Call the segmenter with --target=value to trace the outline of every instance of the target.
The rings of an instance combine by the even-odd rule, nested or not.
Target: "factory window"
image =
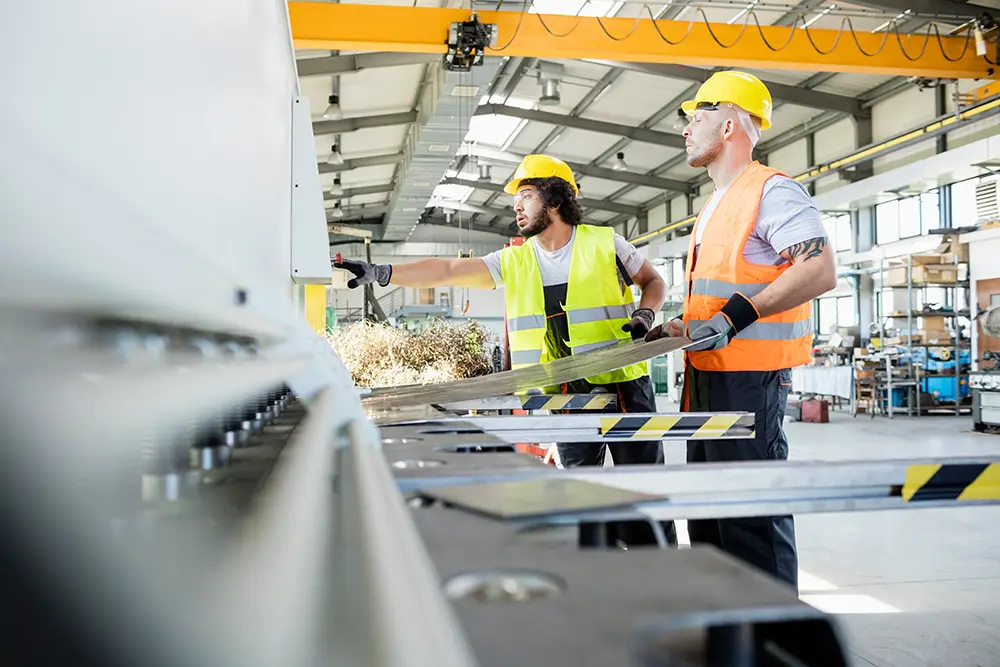
[[[952,227],[959,227],[975,225],[978,220],[978,216],[976,208],[976,189],[979,179],[972,179],[951,184]]]
[[[921,231],[925,234],[934,229],[940,227],[939,196],[939,191],[936,189],[920,195],[921,217]]]
[[[834,327],[850,327],[856,325],[856,318],[854,297],[850,295],[844,296],[834,296],[817,299],[814,305],[814,314],[815,334],[825,336],[829,335]]]
[[[825,335],[829,333],[832,326],[835,326],[837,322],[837,307],[836,298],[823,298],[818,300],[818,306],[817,310],[818,316],[818,334]]]
[[[909,197],[898,201],[899,236],[901,239],[921,235],[921,210],[919,197]]]
[[[876,244],[882,244],[891,243],[899,240],[899,210],[898,201],[891,201],[876,205],[875,209],[876,229]]]
[[[465,138],[465,142],[505,149],[521,130],[528,121],[511,116],[495,115],[474,116],[469,122],[468,130]],[[535,100],[511,96],[505,100],[494,96],[492,102],[496,104],[504,104],[523,109],[532,109],[535,105]]]
[[[849,251],[853,249],[853,232],[851,222],[850,214],[843,214],[828,217],[823,221],[826,229],[830,245],[836,252]]]
[[[856,325],[855,300],[853,296],[837,297],[837,325],[843,327],[850,327]]]
[[[686,260],[682,259],[674,259],[672,262],[672,285],[682,285],[686,282],[685,280]]]
[[[938,191],[934,190],[929,192],[875,205],[876,233],[876,243],[880,245],[918,236],[939,226],[938,203]]]

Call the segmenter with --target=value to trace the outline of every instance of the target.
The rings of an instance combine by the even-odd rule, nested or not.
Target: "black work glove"
[[[352,289],[375,282],[384,287],[388,285],[392,274],[392,266],[387,264],[373,264],[366,262],[344,259],[338,253],[333,264],[335,268],[346,270],[354,274],[355,278],[350,279],[347,284],[348,288]]]
[[[758,320],[759,316],[757,309],[749,299],[736,292],[718,313],[692,331],[690,337],[695,344],[686,349],[693,351],[719,350],[725,347],[732,338]],[[699,345],[698,340],[712,338]]]
[[[632,319],[621,327],[622,331],[631,333],[632,340],[643,338],[651,328],[656,314],[649,308],[640,308],[634,312]]]
[[[645,339],[646,342],[657,340],[664,337],[679,337],[684,335],[684,325],[682,317],[675,317],[669,321],[653,328],[646,334]]]

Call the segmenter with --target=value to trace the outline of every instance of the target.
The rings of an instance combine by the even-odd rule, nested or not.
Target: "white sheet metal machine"
[[[525,441],[662,439],[673,447],[692,437],[745,437],[754,421],[750,415],[619,415],[589,411],[547,416],[469,416],[468,407],[509,409],[518,375],[416,393],[440,406],[415,405],[412,390],[373,392],[362,401],[340,361],[302,318],[302,284],[330,281],[330,263],[308,111],[298,92],[285,6],[277,0],[182,0],[166,3],[57,0],[11,4],[0,10],[0,189],[0,372],[3,437],[0,494],[0,563],[5,574],[3,664],[460,666],[486,665],[843,665],[847,653],[835,623],[778,584],[710,548],[684,550],[580,548],[580,528],[622,518],[635,520],[917,507],[995,502],[1000,484],[993,460],[754,464],[723,466],[558,470],[511,450]],[[653,349],[628,346],[595,363],[606,368]]]

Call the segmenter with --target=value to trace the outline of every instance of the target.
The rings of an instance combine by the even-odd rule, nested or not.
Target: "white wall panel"
[[[687,208],[687,198],[684,196],[679,196],[670,200],[671,220],[675,222],[682,220],[688,217]]]
[[[667,225],[667,209],[668,205],[665,203],[651,209],[648,213],[648,230],[651,231]]]
[[[814,142],[814,155],[817,162],[822,163],[841,157],[857,147],[856,138],[857,134],[854,121],[849,117],[844,119],[816,132]]]
[[[935,91],[921,91],[916,88],[911,88],[877,104],[872,107],[872,132],[874,141],[879,141],[913,128],[929,121],[935,117]],[[930,140],[873,161],[875,173],[879,173],[893,168],[935,154],[935,141]]]
[[[983,121],[956,130],[952,132],[947,133],[947,145],[949,149],[955,148],[989,136],[997,134],[1000,130],[1000,116],[994,116]]]
[[[807,170],[808,165],[806,158],[806,139],[804,138],[773,152],[767,156],[767,161],[768,165],[785,173],[790,176],[795,176]]]
[[[931,90],[921,91],[914,87],[905,90],[891,97],[876,104],[872,108],[872,129],[873,139],[877,141],[887,138],[930,120],[935,117],[935,92]]]
[[[837,175],[820,178],[815,181],[815,192],[818,194],[830,191],[846,184],[847,182],[840,179],[841,178]]]

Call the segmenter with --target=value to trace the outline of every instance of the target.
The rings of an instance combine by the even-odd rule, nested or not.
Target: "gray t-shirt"
[[[537,244],[532,244],[535,248],[536,255],[542,279],[543,287],[568,283],[571,258],[576,229],[574,229],[569,242],[563,247],[551,252],[544,250]],[[614,238],[616,254],[630,277],[634,277],[642,267],[644,259],[633,245],[616,232]],[[491,252],[482,258],[486,264],[493,278],[497,289],[505,284],[501,272],[501,254],[503,250]]]
[[[759,208],[757,222],[744,248],[743,256],[749,263],[777,266],[787,262],[779,254],[793,245],[819,237],[825,238],[827,234],[820,215],[806,189],[795,180],[782,176],[774,176],[765,183]],[[696,244],[700,244],[706,224],[725,191],[717,189],[707,203],[700,217],[696,231]]]

